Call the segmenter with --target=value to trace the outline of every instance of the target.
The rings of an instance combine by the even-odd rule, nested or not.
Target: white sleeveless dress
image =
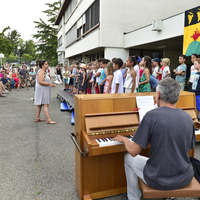
[[[36,77],[35,97],[35,101],[34,104],[37,105],[41,105],[48,104],[50,103],[51,91],[51,86],[44,86],[40,84],[39,85],[38,78],[38,74]],[[44,82],[49,83],[50,83],[50,79],[48,75],[46,73],[45,75]]]

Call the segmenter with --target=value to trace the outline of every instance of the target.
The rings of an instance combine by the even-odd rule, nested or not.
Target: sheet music
[[[137,106],[139,109],[139,114],[140,122],[141,122],[143,118],[146,114],[149,111],[153,109],[157,108],[157,106],[154,102],[154,100],[153,96],[137,96],[136,98]]]

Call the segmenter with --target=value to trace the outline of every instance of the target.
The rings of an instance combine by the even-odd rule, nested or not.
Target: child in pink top
[[[111,87],[113,78],[113,64],[114,63],[110,62],[106,65],[107,70],[106,71],[106,75],[107,77],[106,82],[104,86],[104,94],[108,94],[109,93],[110,95],[111,91]]]

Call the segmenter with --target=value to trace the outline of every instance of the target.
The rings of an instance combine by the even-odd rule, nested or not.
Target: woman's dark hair
[[[191,54],[197,58],[199,58],[199,55],[195,53]]]
[[[36,62],[36,66],[39,66],[40,59],[39,58]]]
[[[45,64],[46,60],[40,60],[39,62],[39,66],[41,69],[44,64]]]
[[[128,58],[130,62],[133,62],[133,66],[135,66],[137,63],[138,58],[139,60],[138,56],[129,56]]]
[[[148,68],[150,73],[151,75],[152,73],[152,69],[151,60],[152,60],[150,56],[144,56],[144,60],[146,63],[146,68]]]

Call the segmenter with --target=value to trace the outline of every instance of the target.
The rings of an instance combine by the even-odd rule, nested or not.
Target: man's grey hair
[[[158,83],[157,90],[158,91],[160,92],[160,99],[165,102],[167,103],[176,104],[179,98],[180,93],[181,89],[181,88],[178,82],[175,80],[171,78],[167,78],[167,79],[162,80]]]

